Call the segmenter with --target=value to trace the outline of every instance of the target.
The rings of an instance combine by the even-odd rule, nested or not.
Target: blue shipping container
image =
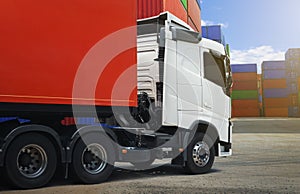
[[[205,38],[213,40],[218,42],[224,45],[224,46],[226,45],[225,38],[223,34],[221,25],[214,25],[210,26],[202,26],[202,36]]]
[[[286,78],[286,70],[264,70],[263,73],[263,78],[266,79],[282,79]]]
[[[264,92],[264,97],[267,98],[285,98],[289,96],[289,93],[287,88],[278,88],[274,89],[264,89],[263,94]]]
[[[281,69],[282,70],[286,69],[286,66],[285,61],[264,61],[262,64],[262,69],[265,70],[277,70]]]
[[[244,73],[253,72],[257,72],[257,64],[232,64],[231,67],[232,72],[235,73]]]

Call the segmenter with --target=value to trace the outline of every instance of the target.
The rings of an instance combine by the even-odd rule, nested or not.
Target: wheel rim
[[[44,149],[38,145],[34,144],[29,145],[25,146],[19,151],[17,159],[17,166],[20,173],[27,178],[36,178],[40,176],[45,170],[47,166],[48,162],[47,155]]]
[[[102,146],[98,144],[89,144],[85,149],[82,154],[82,158],[81,161],[85,171],[91,174],[97,174],[103,171],[105,168],[107,164],[107,155],[106,151],[103,146]]]
[[[210,149],[207,143],[202,141],[200,141],[194,145],[193,152],[193,160],[196,165],[200,167],[203,167],[207,165],[209,161],[210,157]]]

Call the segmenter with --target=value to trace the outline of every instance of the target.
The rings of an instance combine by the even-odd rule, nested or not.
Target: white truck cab
[[[195,134],[193,138],[183,138],[186,147],[199,148],[196,145],[189,146],[194,143],[193,139],[200,139],[197,143],[202,142],[203,137],[197,138],[197,136],[208,136],[213,142],[215,146],[215,155],[220,156],[227,156],[231,155],[232,129],[232,125],[230,121],[231,115],[231,101],[230,97],[231,77],[230,62],[223,45],[214,41],[202,38],[201,34],[192,30],[192,28],[168,12],[164,12],[159,16],[138,21],[138,90],[140,94],[146,93],[155,107],[161,109],[161,117],[160,124],[164,127],[186,129],[188,133]],[[195,159],[194,162],[200,162]],[[194,157],[198,157],[191,153]]]

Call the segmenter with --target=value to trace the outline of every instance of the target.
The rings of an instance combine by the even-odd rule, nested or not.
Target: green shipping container
[[[183,5],[186,10],[188,9],[188,5],[187,0],[181,0],[181,1]]]
[[[232,91],[232,95],[231,95],[233,100],[244,99],[258,99],[258,91],[256,90],[234,90],[236,91]]]

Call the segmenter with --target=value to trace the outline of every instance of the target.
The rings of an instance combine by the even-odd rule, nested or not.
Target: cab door
[[[230,98],[226,92],[226,62],[223,56],[208,49],[202,47],[201,52],[203,68],[203,106],[205,114],[210,117],[210,119],[218,126],[216,126],[221,132],[223,131],[226,133],[220,134],[222,138],[223,137],[229,135],[225,130],[220,130],[228,127],[228,118],[230,118],[230,114],[231,108],[230,102],[231,102]]]

